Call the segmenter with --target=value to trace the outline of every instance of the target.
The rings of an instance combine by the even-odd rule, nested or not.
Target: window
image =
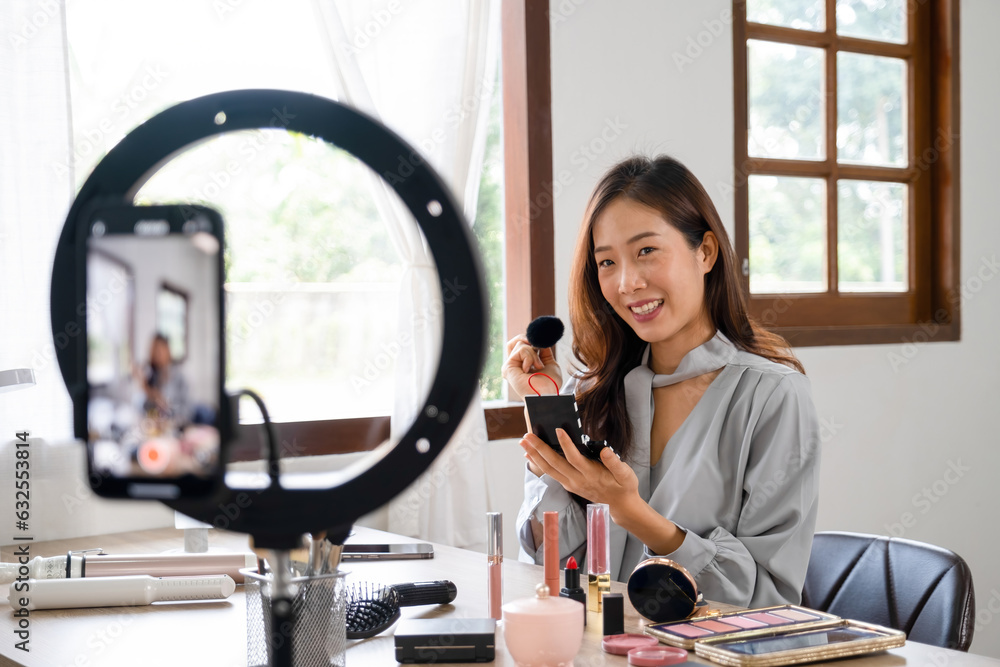
[[[281,132],[258,131],[223,135],[188,151],[158,172],[137,194],[138,204],[182,200],[218,207],[227,223],[227,374],[230,384],[264,389],[283,442],[301,444],[296,453],[311,454],[374,446],[387,436],[392,401],[391,371],[380,365],[382,351],[391,363],[394,326],[384,315],[393,313],[400,268],[387,235],[369,224],[379,213],[358,194],[367,189],[365,168],[350,156],[313,139]],[[210,9],[197,0],[148,6],[145,15],[123,0],[103,0],[106,12],[82,3],[68,3],[67,12],[73,97],[74,147],[71,162],[57,167],[74,171],[78,187],[102,155],[136,124],[175,102],[222,89],[244,87],[290,88],[336,98],[327,43],[314,34],[315,0],[298,0],[279,14],[237,3],[215,3]],[[548,2],[529,0],[504,4],[503,101],[495,94],[474,232],[482,247],[493,314],[489,352],[482,384],[485,400],[503,397],[499,372],[506,340],[533,317],[554,312],[551,246],[551,205],[537,200],[551,178],[551,135],[548,123]],[[365,322],[350,335],[363,352],[351,357],[375,363],[374,379],[366,377],[364,366],[337,378],[317,372],[281,386],[284,367],[303,368],[311,360],[342,369],[344,352],[329,342],[327,334],[343,320],[347,308]],[[487,422],[493,438],[523,433],[523,416],[497,404],[487,411]],[[281,328],[300,337],[295,345],[274,345],[281,332],[266,323],[278,308],[298,313],[298,325],[284,320]],[[360,49],[382,31],[396,29],[377,11],[362,33],[347,38]],[[283,66],[255,47],[261,30],[289,41],[281,51]],[[258,449],[253,434],[236,447],[236,459],[252,456]],[[198,50],[177,49],[171,36],[183,32]],[[162,29],[148,33],[127,31],[125,25],[159,24]],[[524,279],[504,293],[504,270]],[[516,259],[530,243],[534,252],[525,264]],[[101,16],[120,16],[121,26],[108,26]],[[351,384],[355,375],[366,383],[363,392]],[[380,312],[378,327],[364,312]],[[342,187],[324,191],[331,178]],[[513,190],[503,183],[514,173]],[[544,72],[527,71],[528,61]],[[288,66],[308,62],[310,67]]]
[[[955,340],[959,337],[958,234],[958,148],[957,3],[952,0],[734,0],[736,246],[750,298],[752,315],[796,345],[811,345],[906,342],[921,334],[929,340]]]
[[[173,287],[166,283],[161,283],[156,295],[156,332],[165,336],[169,343],[171,360],[176,364],[186,360],[188,349],[188,296],[183,290]]]

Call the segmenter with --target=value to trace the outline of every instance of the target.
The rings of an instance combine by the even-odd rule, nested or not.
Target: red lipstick
[[[586,606],[587,597],[586,592],[580,585],[580,573],[575,558],[571,556],[568,560],[564,572],[564,580],[565,584],[559,593],[560,597],[566,597],[577,601]],[[586,626],[587,621],[585,609],[584,616],[584,625]]]

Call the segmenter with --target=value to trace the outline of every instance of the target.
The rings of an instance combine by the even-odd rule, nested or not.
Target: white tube
[[[147,605],[153,602],[168,601],[223,599],[228,597],[235,591],[235,582],[227,575],[204,577],[174,577],[156,578],[147,575],[69,579],[31,580],[11,583],[8,600],[13,609],[26,608],[30,610],[68,608]]]

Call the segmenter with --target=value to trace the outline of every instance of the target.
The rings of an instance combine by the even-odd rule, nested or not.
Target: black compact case
[[[495,660],[496,619],[455,618],[439,618],[435,619],[414,619],[401,621],[395,631],[395,659],[401,663],[473,662],[489,662]]]
[[[608,444],[604,441],[592,440],[582,432],[577,405],[572,395],[543,395],[535,396],[527,395],[525,399],[528,419],[532,432],[553,449],[565,457],[554,430],[561,427],[576,445],[577,449],[587,458],[596,461],[600,461],[600,452]]]

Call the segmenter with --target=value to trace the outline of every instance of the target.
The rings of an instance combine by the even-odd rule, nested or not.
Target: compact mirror
[[[696,582],[692,576],[683,566],[667,558],[653,557],[640,562],[630,575],[627,585],[627,590],[630,601],[638,613],[650,620],[657,623],[680,620],[689,617],[694,611],[698,601],[698,592]]]

